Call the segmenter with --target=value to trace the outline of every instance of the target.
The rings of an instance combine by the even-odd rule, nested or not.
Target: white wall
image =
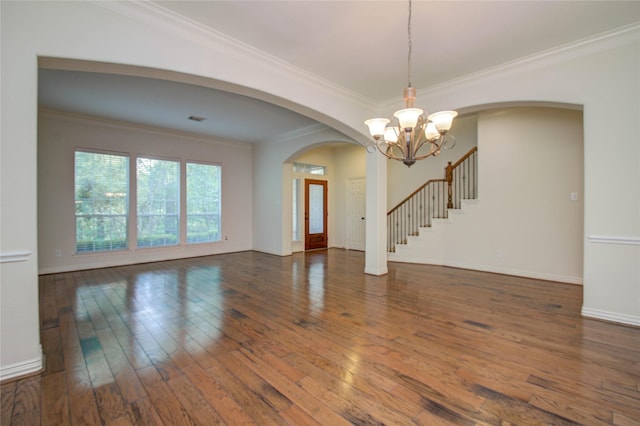
[[[477,146],[477,114],[472,114],[465,116],[457,117],[454,121],[450,134],[455,137],[456,143],[452,149],[442,150],[440,155],[418,161],[410,167],[405,166],[401,161],[388,160],[388,169],[387,180],[388,184],[387,199],[387,209],[390,210],[430,179],[441,179],[445,177],[444,172],[446,166],[449,161],[454,163],[463,156],[473,147]]]
[[[542,108],[510,108],[480,113],[478,120],[478,200],[464,205],[461,212],[450,211],[450,221],[435,221],[432,230],[427,230],[418,238],[411,238],[407,248],[400,247],[390,258],[421,263],[431,263],[581,284],[583,267],[583,154],[582,111]],[[570,195],[574,192],[579,196],[574,202]]]
[[[253,197],[252,146],[248,144],[229,143],[118,122],[113,122],[52,111],[42,111],[39,118],[38,148],[38,244],[39,273],[48,273],[153,261],[247,250],[252,249],[252,201]],[[182,244],[171,247],[131,249],[108,253],[75,254],[74,189],[74,152],[76,148],[95,149],[129,154],[130,161],[134,164],[136,156],[150,156],[183,161],[199,161],[220,164],[222,168],[222,219],[221,236],[229,238],[220,242],[201,244]],[[60,256],[55,256],[58,249]]]

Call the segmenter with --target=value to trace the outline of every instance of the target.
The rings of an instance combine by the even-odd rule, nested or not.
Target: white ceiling
[[[407,27],[408,5],[406,1],[266,1],[153,1],[150,6],[215,30],[334,83],[381,103],[400,96],[407,82]],[[412,86],[425,88],[549,50],[573,44],[587,38],[640,22],[640,1],[413,1],[412,10]],[[133,77],[41,69],[39,95],[41,106],[90,114],[230,139],[256,142],[271,140],[277,135],[310,126],[314,122],[293,112],[253,99],[189,85]],[[209,118],[201,124],[186,120],[189,115],[199,115]]]

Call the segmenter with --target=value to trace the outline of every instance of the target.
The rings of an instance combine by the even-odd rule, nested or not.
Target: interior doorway
[[[327,219],[327,181],[309,179],[305,179],[305,209],[304,213],[305,231],[305,250],[309,250],[327,248],[328,244]]]

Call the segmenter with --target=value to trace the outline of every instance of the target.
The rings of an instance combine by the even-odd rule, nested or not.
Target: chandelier
[[[395,119],[379,118],[374,118],[365,121],[374,140],[367,148],[375,145],[379,152],[388,158],[401,161],[409,167],[419,160],[438,155],[442,149],[452,149],[455,145],[455,138],[447,133],[451,128],[453,120],[457,115],[457,111],[442,111],[427,115],[422,109],[413,107],[416,97],[416,89],[411,86],[411,63],[412,43],[411,20],[411,0],[409,0],[408,23],[407,29],[408,35],[408,85],[404,92],[404,98],[405,108],[397,111],[393,115]]]

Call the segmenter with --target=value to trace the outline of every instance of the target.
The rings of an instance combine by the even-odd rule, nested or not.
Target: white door
[[[347,224],[348,230],[347,250],[348,249],[365,251],[365,222],[366,202],[365,195],[366,191],[365,178],[349,178],[348,183]]]

